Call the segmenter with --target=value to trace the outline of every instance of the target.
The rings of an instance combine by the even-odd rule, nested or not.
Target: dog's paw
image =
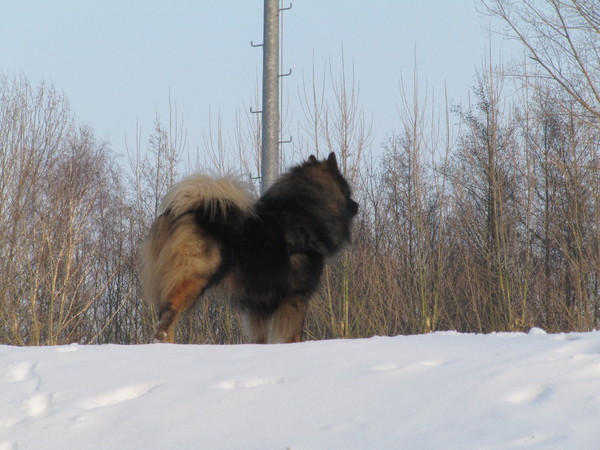
[[[154,336],[152,342],[155,343],[165,343],[169,342],[168,339],[168,334],[164,331],[157,331]]]

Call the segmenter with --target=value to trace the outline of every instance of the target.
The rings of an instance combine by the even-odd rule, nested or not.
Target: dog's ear
[[[308,161],[312,163],[316,163],[318,162],[317,158],[313,155],[310,155],[308,159]]]
[[[328,157],[327,162],[326,160],[327,166],[331,171],[335,173],[339,172],[338,166],[337,164],[337,160],[334,152],[331,152]]]

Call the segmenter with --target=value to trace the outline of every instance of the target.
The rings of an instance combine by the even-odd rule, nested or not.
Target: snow
[[[0,346],[0,449],[394,449],[405,449],[600,448],[600,332],[550,335],[537,328],[529,333],[503,333],[480,335],[439,332],[426,335],[310,342],[297,344],[218,346],[156,344],[136,346],[92,346],[22,347]]]

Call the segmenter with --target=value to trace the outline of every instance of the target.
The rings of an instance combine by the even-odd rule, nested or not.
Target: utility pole
[[[262,150],[261,167],[261,192],[264,193],[278,177],[279,157],[279,38],[279,9],[278,0],[264,0],[263,60],[262,110]]]
[[[260,111],[255,111],[250,107],[250,113],[262,113],[261,160],[261,193],[265,193],[278,177],[279,161],[279,144],[291,142],[291,138],[285,141],[280,141],[279,83],[279,78],[291,75],[291,68],[287,74],[279,74],[279,57],[280,53],[279,38],[280,25],[279,20],[279,12],[291,9],[293,4],[286,8],[279,8],[277,0],[264,0],[264,11],[263,44],[250,43],[252,47],[263,47],[263,74],[262,97],[262,107]]]

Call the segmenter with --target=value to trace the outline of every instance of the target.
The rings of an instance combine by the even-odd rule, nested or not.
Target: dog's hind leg
[[[165,230],[151,241],[156,248],[146,252],[146,256],[148,269],[144,278],[147,288],[147,295],[154,300],[155,307],[159,314],[158,321],[153,338],[155,342],[174,342],[174,325],[180,315],[195,303],[198,298],[208,286],[217,282],[216,277],[222,262],[221,249],[217,242],[197,226],[192,215],[188,214],[179,218],[175,224],[171,224],[173,231]],[[166,223],[162,227],[166,227],[170,224]]]
[[[270,318],[269,323],[268,343],[286,343],[301,342],[303,327],[308,305],[308,301],[305,296],[296,294],[288,297],[283,301]]]
[[[193,280],[185,280],[179,283],[172,291],[169,296],[166,304],[159,313],[159,321],[156,327],[153,338],[155,342],[174,342],[174,326],[181,313],[182,313],[194,304],[197,299],[206,286],[208,282],[207,280],[198,278]]]
[[[156,343],[173,342],[174,340],[174,325],[177,318],[177,315],[174,309],[172,309],[170,305],[166,305],[159,313],[159,320],[155,328],[155,332],[152,340]]]

